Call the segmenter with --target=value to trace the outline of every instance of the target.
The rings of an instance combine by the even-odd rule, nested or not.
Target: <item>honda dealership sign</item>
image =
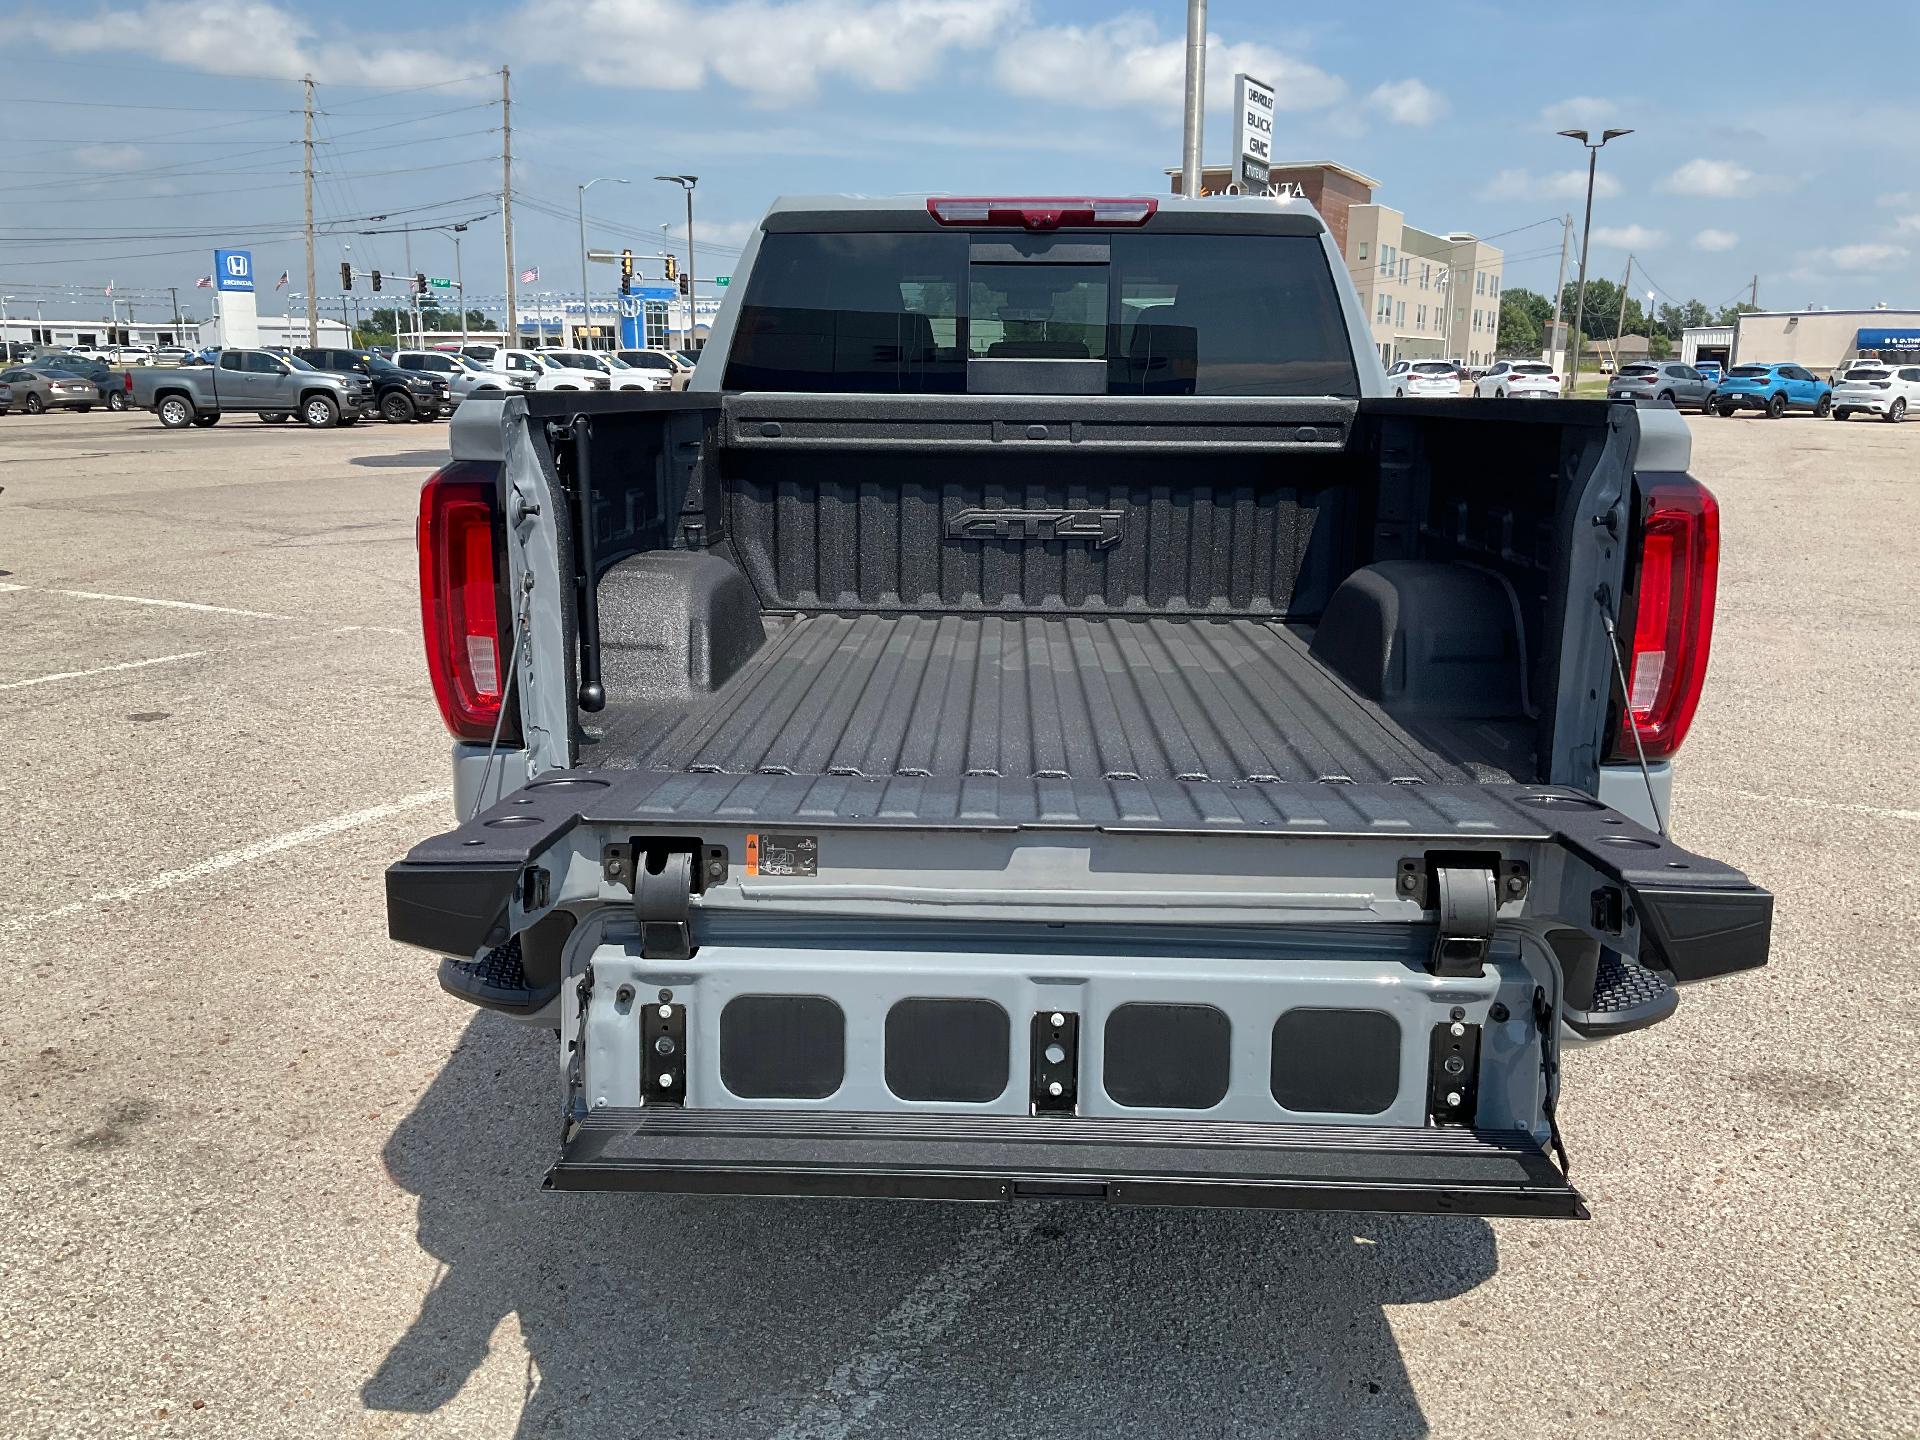
[[[234,348],[258,347],[260,341],[251,253],[245,250],[220,249],[214,252],[214,280],[219,314],[221,344]]]
[[[1263,193],[1267,190],[1273,155],[1275,93],[1271,87],[1244,74],[1235,75],[1235,157],[1233,178],[1245,192]]]

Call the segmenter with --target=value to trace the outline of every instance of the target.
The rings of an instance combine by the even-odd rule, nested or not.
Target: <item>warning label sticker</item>
[[[746,839],[746,868],[748,876],[815,876],[818,872],[818,836],[811,834],[764,832],[749,833]]]

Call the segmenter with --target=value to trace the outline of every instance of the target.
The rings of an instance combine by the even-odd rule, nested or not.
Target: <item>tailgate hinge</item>
[[[730,872],[726,847],[682,841],[653,842],[637,837],[631,843],[606,845],[602,851],[603,874],[608,881],[631,889],[643,958],[677,960],[690,959],[694,952],[690,929],[691,897],[704,893],[709,884],[724,882]]]
[[[1453,977],[1480,977],[1488,955],[1501,902],[1524,900],[1529,887],[1530,873],[1525,862],[1505,861],[1497,854],[1473,852],[1429,852],[1423,857],[1406,857],[1399,862],[1397,885],[1401,894],[1438,913],[1438,930],[1427,966],[1432,974]]]

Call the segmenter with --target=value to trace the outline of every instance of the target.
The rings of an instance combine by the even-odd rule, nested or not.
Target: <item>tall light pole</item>
[[[1207,14],[1207,0],[1188,0],[1186,44],[1181,194],[1189,198],[1199,197],[1201,188],[1203,136]]]
[[[462,347],[464,351],[469,339],[468,313],[465,301],[463,272],[461,256],[461,236],[469,226],[465,223],[458,223],[450,227],[450,233],[455,251],[456,263],[456,275],[455,280],[461,319],[461,333]]]
[[[694,243],[693,192],[699,177],[692,175],[656,175],[655,180],[682,185],[686,198],[688,259],[686,273],[689,323],[687,337],[687,349],[693,351],[699,348],[696,341],[697,323],[697,288]]]
[[[577,186],[579,214],[579,235],[582,272],[583,328],[591,331],[591,313],[589,271],[586,237],[584,206],[586,193],[593,185],[604,182],[625,184],[630,182],[624,178],[601,176]],[[562,327],[564,340],[564,322]],[[583,348],[592,348],[583,344]]]
[[[1564,130],[1556,133],[1574,139],[1589,150],[1589,170],[1582,235],[1575,319],[1567,393],[1571,396],[1577,393],[1580,348],[1583,335],[1584,306],[1592,209],[1598,150],[1612,139],[1633,133],[1630,128],[1605,129],[1597,143],[1590,141],[1589,131],[1578,129]]]

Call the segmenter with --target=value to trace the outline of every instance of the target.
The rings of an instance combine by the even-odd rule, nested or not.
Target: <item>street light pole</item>
[[[699,349],[696,342],[697,322],[697,272],[695,262],[693,193],[698,180],[697,175],[656,175],[655,180],[681,185],[685,193],[687,217],[688,262],[686,272],[688,303],[688,317],[687,348],[691,351]]]
[[[1207,19],[1207,0],[1188,0],[1185,67],[1181,195],[1190,198],[1197,198],[1201,192]]]
[[[589,272],[584,212],[585,194],[593,185],[607,181],[624,184],[629,183],[625,178],[601,176],[577,186],[583,305],[582,328],[591,331],[591,310]],[[584,344],[582,348],[592,348]]]
[[[450,231],[456,255],[456,288],[460,309],[462,346],[463,352],[469,340],[468,314],[465,300],[463,271],[461,257],[461,235],[467,228],[467,224],[455,224]]]
[[[1574,331],[1571,342],[1571,357],[1567,392],[1569,396],[1576,395],[1581,342],[1583,337],[1584,306],[1593,199],[1598,150],[1612,139],[1633,133],[1631,129],[1615,128],[1604,130],[1598,143],[1590,142],[1589,131],[1577,129],[1564,130],[1556,133],[1576,140],[1589,150],[1589,171],[1582,234]]]

